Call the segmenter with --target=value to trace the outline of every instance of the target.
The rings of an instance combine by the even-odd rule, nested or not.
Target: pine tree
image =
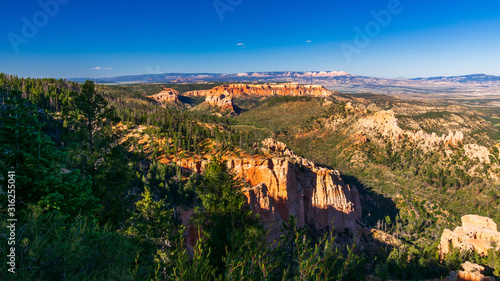
[[[198,191],[203,207],[204,208],[195,210],[195,223],[202,228],[205,249],[210,252],[210,258],[212,265],[218,269],[217,272],[221,273],[224,267],[224,262],[223,258],[229,253],[236,251],[235,245],[231,244],[230,237],[237,235],[257,236],[263,239],[263,232],[262,228],[258,223],[257,218],[245,204],[246,200],[244,195],[241,190],[243,184],[236,176],[233,171],[228,168],[226,162],[219,157],[213,157],[207,166],[201,186]]]

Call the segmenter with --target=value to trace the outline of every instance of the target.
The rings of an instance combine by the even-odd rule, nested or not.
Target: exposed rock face
[[[490,231],[497,232],[497,224],[491,219],[487,217],[484,217],[476,215],[466,215],[461,218],[462,222],[462,227],[466,229],[470,229],[472,228],[489,230]]]
[[[288,83],[284,84],[234,84],[218,86],[208,90],[191,91],[186,93],[186,95],[196,96],[221,95],[239,97],[259,96],[263,97],[268,96],[314,96],[323,97],[331,95],[333,93],[320,85],[299,85],[295,83]]]
[[[250,207],[255,213],[259,214],[261,223],[266,226],[269,231],[268,238],[271,241],[275,240],[279,238],[281,226],[284,220],[278,212],[275,202],[270,195],[267,186],[263,183],[259,183],[259,184],[249,188],[243,190],[243,192],[247,198],[247,202]]]
[[[488,277],[484,275],[483,276],[485,268],[481,265],[475,264],[469,262],[465,262],[462,266],[464,270],[463,271],[459,270],[456,272],[454,271],[450,272],[450,275],[443,278],[435,279],[428,279],[424,281],[495,281],[495,277]],[[371,275],[366,278],[366,280],[380,280]]]
[[[269,239],[279,238],[281,223],[288,220],[291,215],[296,216],[298,226],[310,225],[318,229],[325,229],[333,227],[337,231],[343,231],[346,227],[356,232],[356,221],[361,218],[361,208],[360,199],[357,189],[344,183],[338,171],[315,166],[312,162],[296,155],[282,143],[267,138],[263,143],[265,147],[263,152],[269,156],[239,157],[227,156],[228,166],[252,187],[242,190],[247,198],[247,202],[252,209],[260,215],[262,223],[270,230]],[[196,172],[202,172],[207,162],[206,160],[197,159],[183,159],[175,162],[180,166]]]
[[[223,110],[227,110],[234,111],[235,107],[231,96],[227,96],[223,94],[210,94],[206,96],[205,102],[212,106],[221,108]]]
[[[163,90],[159,93],[154,95],[148,96],[147,97],[154,100],[160,104],[161,106],[165,107],[170,104],[178,103],[179,101],[179,92],[173,89],[163,87]]]
[[[442,235],[439,250],[440,248],[440,255],[442,256],[450,251],[449,244],[451,241],[453,247],[468,251],[469,250],[476,251],[481,255],[486,255],[488,250],[492,248],[492,242],[500,246],[500,232],[498,232],[495,222],[489,218],[476,215],[467,215],[462,217],[462,227],[458,227],[453,231],[445,229]],[[499,246],[496,250],[500,250]]]
[[[491,153],[490,153],[489,149],[483,146],[476,144],[468,144],[464,146],[464,150],[467,156],[471,158],[476,158],[482,163],[486,163],[490,164],[491,163],[490,158]]]
[[[457,276],[456,280],[459,281],[495,281],[495,278],[483,275],[485,269],[483,266],[469,262],[465,262],[465,263],[461,265],[464,270],[463,272],[459,270]]]
[[[391,137],[394,141],[405,137],[416,142],[420,142],[423,146],[428,147],[434,146],[440,142],[447,144],[457,144],[463,142],[464,136],[462,132],[458,131],[454,133],[450,132],[446,135],[439,136],[434,133],[431,134],[425,133],[421,130],[415,133],[401,129],[398,125],[397,119],[394,112],[390,110],[386,111],[378,111],[372,116],[360,120],[360,124],[367,130],[378,130],[382,135]]]
[[[296,216],[298,226],[310,225],[320,229],[325,229],[333,227],[339,232],[346,228],[355,229],[357,220],[361,218],[361,211],[359,195],[356,188],[346,185],[342,180],[338,171],[312,166],[301,165],[286,157],[274,157],[270,159],[229,159],[228,164],[235,171],[253,187],[247,192],[247,201],[255,212],[259,213],[262,218],[262,222],[273,230],[275,226],[279,227],[281,221],[286,221],[292,215]]]

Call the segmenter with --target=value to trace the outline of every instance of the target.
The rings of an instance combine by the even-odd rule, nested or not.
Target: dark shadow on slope
[[[193,107],[198,105],[204,102],[205,101],[205,97],[189,97],[181,95],[179,95],[178,98],[180,102],[184,104],[188,104],[192,106]]]
[[[391,217],[391,221],[394,221],[399,212],[395,203],[391,197],[387,197],[383,194],[376,191],[362,183],[358,178],[352,175],[342,174],[341,172],[341,177],[345,183],[356,187],[359,191],[362,210],[362,216],[361,223],[368,227],[372,228],[376,226],[377,222],[380,220],[384,221],[387,216]],[[322,167],[330,169],[335,169],[335,168],[327,165],[319,164],[314,164],[318,167]]]
[[[383,194],[379,193],[371,188],[365,185],[361,182],[355,177],[351,175],[342,175],[344,182],[350,185],[355,185],[359,192],[362,208],[362,217],[361,222],[365,224],[368,227],[375,227],[379,220],[384,221],[387,216],[391,217],[391,221],[395,221],[395,219],[399,212],[394,201],[389,197],[387,197]]]

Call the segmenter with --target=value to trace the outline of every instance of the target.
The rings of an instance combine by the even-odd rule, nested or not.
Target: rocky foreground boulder
[[[458,248],[463,251],[476,251],[481,255],[486,255],[489,249],[491,249],[496,243],[497,247],[496,250],[500,250],[500,232],[498,232],[496,223],[491,218],[475,215],[466,215],[461,218],[462,222],[462,226],[456,228],[452,231],[446,228],[441,236],[441,240],[439,248],[440,254],[442,257],[450,251],[449,247],[450,242],[454,248]]]

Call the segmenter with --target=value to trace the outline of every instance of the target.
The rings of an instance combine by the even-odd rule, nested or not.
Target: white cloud
[[[95,67],[90,69],[94,70],[112,70],[112,68],[98,67]]]
[[[238,46],[243,46],[245,44],[243,43],[237,43]]]
[[[312,43],[312,41],[311,40],[307,40],[306,43]]]

